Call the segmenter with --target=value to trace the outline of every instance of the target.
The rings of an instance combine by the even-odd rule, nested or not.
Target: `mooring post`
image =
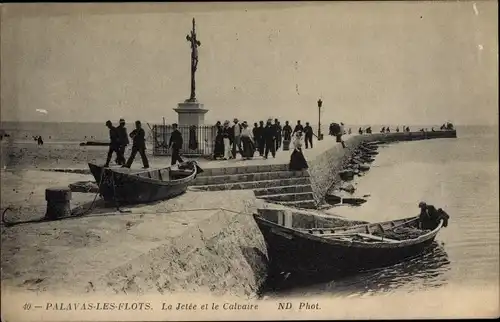
[[[50,188],[46,189],[45,193],[47,204],[47,208],[45,216],[46,219],[57,219],[62,217],[66,217],[71,215],[70,201],[72,196],[69,187],[58,187],[56,188]]]

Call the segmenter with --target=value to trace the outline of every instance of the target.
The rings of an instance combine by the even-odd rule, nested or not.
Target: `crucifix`
[[[192,28],[191,33],[186,36],[187,41],[190,42],[191,48],[191,91],[190,98],[185,102],[196,102],[195,85],[195,73],[197,69],[198,61],[198,47],[202,44],[197,38],[195,28],[195,20],[193,17],[192,24]]]

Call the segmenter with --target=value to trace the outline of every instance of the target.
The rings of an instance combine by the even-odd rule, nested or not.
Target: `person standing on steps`
[[[308,149],[310,144],[310,147],[313,148],[312,137],[313,139],[313,130],[311,126],[310,127],[309,122],[306,122],[306,126],[304,128],[305,146],[306,149]]]
[[[266,126],[264,129],[265,149],[264,159],[267,159],[270,151],[273,157],[274,159],[276,154],[275,148],[276,130],[275,126],[273,126],[272,121],[272,119],[268,119]]]
[[[113,152],[114,154],[115,152],[118,158],[119,152],[119,142],[117,129],[113,126],[111,121],[109,120],[105,123],[109,130],[110,143],[107,155],[106,163],[105,163],[104,167],[109,167],[109,164],[111,160]]]
[[[282,131],[283,133],[283,137],[284,141],[291,141],[292,128],[291,127],[289,124],[289,121],[286,121],[284,126],[283,127]]]
[[[255,122],[253,127],[252,132],[255,148],[257,150],[259,150],[259,129],[258,124],[259,123]]]
[[[169,144],[169,148],[172,148],[172,150],[171,165],[175,165],[178,161],[180,163],[184,162],[181,157],[180,154],[180,149],[182,148],[183,144],[183,140],[181,132],[178,130],[178,126],[175,122],[172,126],[173,127],[173,131],[170,138]]]
[[[127,130],[125,127],[125,121],[122,117],[119,121],[119,125],[117,128],[118,137],[119,143],[119,152],[116,159],[116,163],[120,165],[124,165],[126,161],[125,158],[125,152],[126,148],[129,143],[128,134],[127,135]]]
[[[133,139],[132,149],[131,153],[125,165],[121,166],[123,167],[130,168],[138,151],[140,155],[142,160],[144,170],[149,168],[149,163],[145,152],[146,148],[145,139],[145,132],[139,120],[138,119],[135,123],[136,128],[128,135]]]
[[[235,160],[236,158],[237,149],[241,156],[243,153],[241,143],[241,138],[242,126],[237,118],[234,119],[234,124],[232,128],[232,140],[233,138],[232,145],[232,155]]]
[[[293,135],[297,132],[299,131],[304,132],[304,127],[302,125],[300,119],[299,121],[298,119],[297,124],[294,129],[292,135]]]
[[[265,145],[266,140],[265,139],[264,134],[265,130],[264,123],[263,121],[259,121],[258,136],[258,145],[259,155],[262,156],[264,155]]]
[[[278,151],[281,146],[282,138],[282,128],[280,124],[280,123],[276,117],[275,122],[275,124],[274,124],[276,131],[276,141],[275,150]]]

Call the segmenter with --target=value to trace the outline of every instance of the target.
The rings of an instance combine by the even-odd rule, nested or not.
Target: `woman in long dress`
[[[217,121],[216,126],[215,124],[216,130],[215,142],[214,149],[214,159],[221,158],[225,157],[224,156],[224,147],[223,136],[222,131],[223,133],[223,128],[220,121]]]
[[[223,129],[222,130],[222,134],[224,150],[224,160],[228,160],[232,155],[231,154],[230,133],[231,129],[230,130],[229,124],[230,124],[228,120],[227,119],[224,123]]]
[[[293,144],[294,149],[291,155],[289,166],[289,170],[292,171],[301,171],[307,169],[308,169],[308,165],[302,151],[303,139],[303,135],[301,131],[299,131],[295,133],[292,144]]]
[[[241,134],[241,139],[243,146],[243,158],[245,159],[249,159],[253,158],[255,150],[255,147],[253,135],[246,121],[244,121],[242,125],[243,128]]]

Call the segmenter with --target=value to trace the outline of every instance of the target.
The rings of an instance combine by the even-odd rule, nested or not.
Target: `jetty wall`
[[[340,179],[338,173],[343,167],[355,148],[364,142],[373,142],[377,141],[386,142],[409,141],[430,139],[449,138],[457,138],[456,131],[418,132],[405,132],[367,134],[352,136],[344,141],[346,148],[342,148],[341,143],[337,143],[329,149],[312,160],[309,160],[309,172],[315,201],[319,204],[323,201],[324,197],[331,186],[339,182]]]

